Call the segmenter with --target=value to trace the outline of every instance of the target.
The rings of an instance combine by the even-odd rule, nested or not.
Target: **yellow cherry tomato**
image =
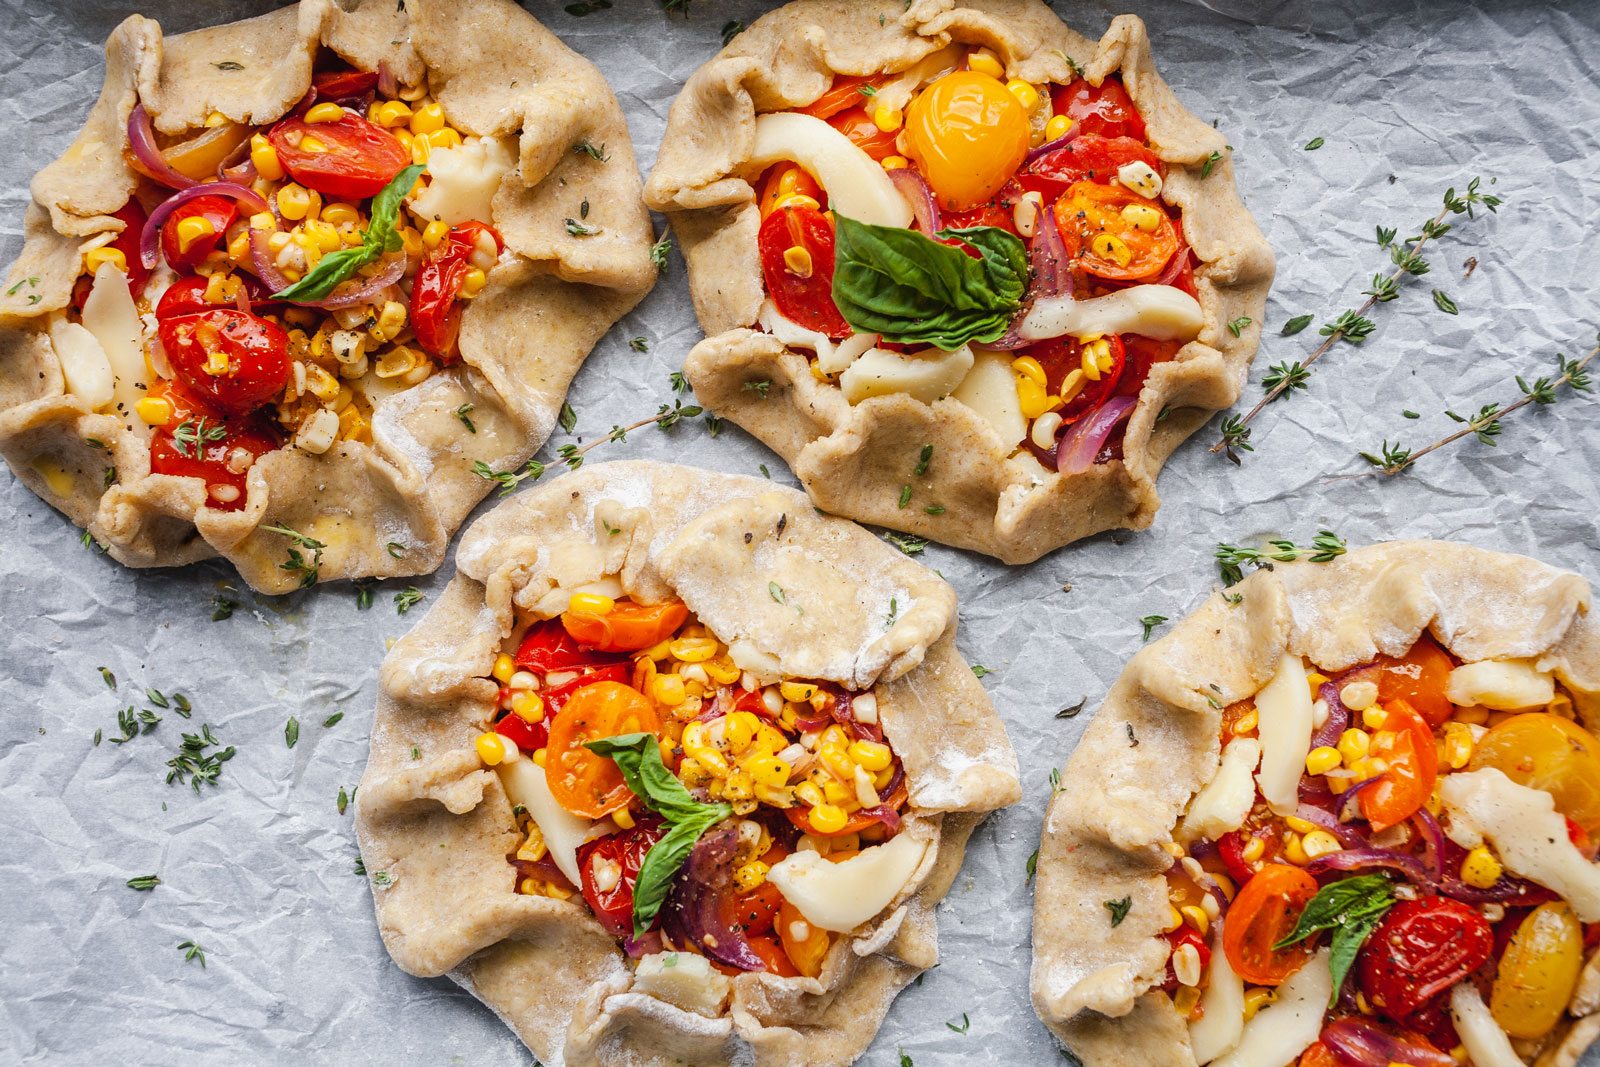
[[[907,152],[931,187],[943,210],[967,211],[985,204],[1006,182],[1022,162],[1030,145],[1030,121],[1024,108],[1000,80],[972,71],[959,71],[935,80],[910,103],[905,124]]]
[[[1495,767],[1516,783],[1551,793],[1556,809],[1592,834],[1600,829],[1600,739],[1572,721],[1551,714],[1539,712],[1514,715],[1483,735],[1471,760],[1470,770]]]
[[[1583,934],[1577,919],[1566,902],[1552,901],[1539,906],[1522,921],[1501,957],[1489,1004],[1495,1020],[1509,1036],[1533,1040],[1544,1037],[1559,1021],[1571,998],[1583,964]]]

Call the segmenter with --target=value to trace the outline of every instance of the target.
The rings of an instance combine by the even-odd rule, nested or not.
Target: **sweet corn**
[[[165,426],[170,422],[173,412],[172,405],[164,398],[146,396],[137,401],[135,406],[137,414],[147,425],[155,427]]]
[[[397,378],[410,373],[426,364],[420,354],[413,350],[403,346],[399,346],[379,355],[374,373],[381,379]]]
[[[1342,850],[1342,845],[1333,834],[1326,830],[1318,829],[1305,835],[1302,841],[1302,847],[1305,853],[1309,858],[1314,859],[1324,855]]]
[[[1240,716],[1235,721],[1232,727],[1232,732],[1236,735],[1242,736],[1255,731],[1259,724],[1259,712],[1253,708]]]
[[[285,175],[275,149],[266,137],[260,133],[252,135],[250,142],[250,157],[258,176],[269,181],[281,181]]]
[[[1075,368],[1067,374],[1063,380],[1059,393],[1064,403],[1072,400],[1085,386],[1088,380],[1081,369]]]
[[[629,808],[623,807],[611,813],[611,817],[618,827],[625,830],[632,829],[635,825],[635,820]]]
[[[523,860],[531,862],[537,862],[547,854],[548,848],[542,832],[537,822],[530,819],[528,823],[526,841],[517,849],[517,858]]]
[[[442,221],[437,219],[430,222],[424,227],[421,237],[423,246],[430,249],[437,247],[449,233],[449,226]]]
[[[1080,360],[1080,366],[1084,374],[1089,380],[1098,381],[1113,369],[1115,362],[1111,353],[1109,341],[1102,337],[1098,337],[1083,344]]]
[[[595,615],[608,615],[615,609],[615,599],[601,594],[587,593],[576,593],[571,596],[568,606],[569,611],[585,613]]]
[[[1369,731],[1373,731],[1382,729],[1387,719],[1387,711],[1380,705],[1375,704],[1362,710],[1362,723]]]
[[[1169,914],[1167,922],[1163,928],[1163,932],[1170,933],[1179,929],[1184,924],[1184,918],[1182,914],[1176,906],[1169,904]]]
[[[526,722],[535,723],[542,721],[544,717],[544,702],[538,694],[531,691],[523,690],[513,694],[511,701],[511,711]]]
[[[440,104],[429,102],[414,110],[409,121],[409,129],[415,135],[425,135],[444,128],[445,120]]]
[[[1055,445],[1056,432],[1060,429],[1062,422],[1061,416],[1055,412],[1047,412],[1034,420],[1029,436],[1033,443],[1043,450],[1048,450]]]
[[[1160,226],[1162,215],[1157,209],[1148,205],[1136,204],[1129,204],[1120,211],[1122,219],[1142,232],[1155,232]]]
[[[865,769],[872,772],[882,771],[891,764],[892,754],[888,746],[877,742],[862,740],[851,743],[848,749],[849,755],[854,762]]]
[[[792,769],[788,763],[774,756],[766,755],[758,755],[745,763],[745,769],[756,785],[772,788],[780,787],[786,784]]]
[[[841,807],[831,803],[823,803],[813,806],[808,817],[809,825],[818,832],[826,834],[835,833],[843,829],[847,821],[847,815]]]
[[[176,228],[179,250],[186,253],[199,240],[217,235],[215,227],[206,217],[196,215],[184,218],[179,221]]]
[[[547,765],[547,749],[541,748],[534,752],[532,758],[534,763],[542,768]]]
[[[344,109],[336,103],[330,102],[322,102],[314,105],[306,111],[303,117],[303,121],[308,124],[317,124],[335,122],[341,119],[344,114]]]
[[[1198,951],[1194,945],[1186,942],[1173,951],[1172,962],[1174,973],[1180,983],[1186,987],[1196,987],[1203,976]]]
[[[343,246],[344,242],[338,230],[332,225],[323,220],[309,220],[303,224],[307,236],[314,240],[319,250],[324,254],[337,250]]]
[[[1306,758],[1306,765],[1307,773],[1314,776],[1326,774],[1330,770],[1340,766],[1342,762],[1341,754],[1336,748],[1328,746],[1321,746],[1311,751]]]
[[[1019,79],[1012,79],[1006,83],[1006,87],[1023,107],[1026,111],[1030,112],[1037,108],[1041,100],[1041,95],[1033,85]]]
[[[229,358],[226,352],[219,349],[206,352],[207,358],[203,368],[206,373],[213,376],[219,376],[228,375],[230,368]]]
[[[397,101],[387,101],[373,106],[371,120],[378,125],[388,129],[392,129],[409,121],[413,116],[413,111],[405,102]]]
[[[1316,824],[1294,816],[1286,816],[1284,820],[1286,825],[1292,830],[1301,834],[1307,834],[1319,829]]]
[[[665,651],[673,658],[682,662],[694,664],[703,663],[716,655],[720,645],[715,639],[700,637],[677,638],[665,644]]]
[[[1358,728],[1349,728],[1342,733],[1336,747],[1344,763],[1348,768],[1369,755],[1371,739],[1368,733]]]
[[[1042,386],[1030,378],[1018,375],[1016,385],[1021,411],[1025,418],[1033,419],[1064,404],[1062,398],[1050,396]]]
[[[501,653],[496,658],[491,673],[494,678],[503,685],[508,683],[511,677],[516,671],[514,660],[509,654]]]
[[[316,217],[320,206],[320,195],[295,183],[289,183],[279,189],[277,195],[278,208],[284,218],[295,221]]]
[[[236,265],[246,262],[250,256],[249,230],[243,230],[227,243],[227,255],[230,261]]]
[[[505,760],[507,754],[506,743],[503,737],[495,732],[486,732],[479,735],[475,742],[476,749],[483,763],[488,766],[496,766]]]
[[[1461,880],[1476,888],[1487,889],[1496,884],[1502,875],[1503,866],[1487,847],[1481,844],[1469,851],[1462,862],[1460,873]]]
[[[1183,905],[1179,910],[1186,922],[1203,936],[1208,932],[1210,920],[1202,908],[1195,905]]]
[[[736,711],[725,718],[723,735],[731,751],[738,755],[748,751],[754,741],[761,724],[754,714],[747,711]]]
[[[1290,832],[1287,836],[1283,853],[1284,858],[1289,862],[1298,866],[1303,866],[1310,862],[1311,857],[1306,852],[1301,835]]]
[[[796,702],[808,702],[818,692],[819,687],[815,684],[792,681],[782,681],[779,686],[779,692],[784,700]]]
[[[1275,1002],[1276,998],[1276,993],[1273,989],[1260,987],[1247,990],[1244,996],[1244,1003],[1243,1014],[1246,1022],[1254,1018],[1260,1009]]]
[[[796,786],[795,793],[798,799],[809,806],[815,807],[825,802],[820,789],[815,783],[808,781]]]
[[[470,297],[475,296],[483,290],[487,283],[487,276],[485,270],[473,268],[463,276],[460,293],[464,297]]]
[[[446,127],[428,134],[426,138],[432,149],[459,147],[462,143],[461,135],[454,128]]]
[[[1451,769],[1463,769],[1471,760],[1476,746],[1470,726],[1454,722],[1447,722],[1443,729],[1444,735],[1442,743],[1442,761],[1448,764]]]
[[[845,746],[838,744],[829,744],[821,747],[818,752],[818,757],[821,763],[836,777],[842,780],[848,780],[854,777],[855,765],[848,755]]]
[[[1119,266],[1126,266],[1131,262],[1132,252],[1120,238],[1108,233],[1099,233],[1091,241],[1091,252],[1098,258],[1115,263]]]
[[[127,274],[128,267],[125,255],[121,250],[106,246],[90,250],[85,256],[85,269],[90,276],[94,275],[102,264],[111,263],[118,271]]]
[[[997,80],[1003,79],[1005,71],[997,56],[987,49],[981,49],[968,54],[968,68],[975,72],[986,75]]]
[[[740,866],[734,873],[735,884],[741,892],[749,892],[754,890],[765,882],[770,866],[762,861],[756,860]]]
[[[1042,387],[1047,384],[1047,375],[1038,360],[1030,356],[1023,356],[1012,361],[1011,368],[1019,374],[1032,380]]]
[[[1262,858],[1265,851],[1265,842],[1261,837],[1252,836],[1242,851],[1242,858],[1247,862],[1252,863]]]
[[[809,251],[803,247],[796,245],[786,249],[783,254],[783,258],[786,272],[800,279],[807,279],[811,277],[814,270],[813,260]]]
[[[890,133],[898,131],[904,122],[901,112],[884,107],[879,106],[874,109],[873,116],[874,123],[880,131]]]
[[[1055,115],[1045,124],[1045,137],[1047,141],[1054,141],[1066,135],[1072,126],[1072,119],[1065,115]]]
[[[675,706],[682,704],[688,696],[684,681],[681,676],[669,674],[658,674],[651,680],[651,694],[655,700],[664,705]]]
[[[898,155],[886,156],[879,164],[887,171],[899,169],[903,169],[909,166],[909,161],[906,157]]]

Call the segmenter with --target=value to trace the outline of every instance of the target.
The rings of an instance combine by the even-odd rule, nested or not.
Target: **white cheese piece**
[[[1257,779],[1263,796],[1274,814],[1291,815],[1298,807],[1298,786],[1310,748],[1313,713],[1309,687],[1300,657],[1285,651],[1275,676],[1256,696],[1255,702],[1259,717],[1258,734],[1262,750],[1261,766]]]
[[[762,302],[757,321],[762,328],[787,347],[809,349],[815,353],[819,368],[826,374],[839,374],[849,367],[859,356],[877,344],[878,335],[856,333],[836,344],[824,334],[809,329],[784,316],[778,309],[775,302],[769,297]]]
[[[1505,660],[1501,661],[1482,661],[1463,665],[1452,670],[1447,680],[1446,695],[1451,702],[1459,706],[1479,705],[1495,710],[1516,710],[1547,705],[1554,697],[1554,685],[1552,675],[1536,669],[1530,660]]]
[[[877,162],[842,133],[820,119],[796,112],[765,114],[756,118],[754,142],[748,162],[757,170],[783,160],[793,161],[807,171],[828,194],[830,207],[834,212],[862,223],[907,228],[913,220],[911,208]]]
[[[972,368],[951,395],[955,399],[973,409],[993,426],[1003,443],[1009,448],[1021,441],[1027,431],[1016,386],[1016,376],[1010,367],[1010,360],[1006,355],[984,352],[976,355]]]
[[[1223,751],[1219,768],[1214,776],[1194,797],[1176,835],[1180,841],[1189,842],[1199,839],[1218,840],[1221,836],[1242,826],[1254,802],[1255,792],[1254,774],[1261,758],[1261,744],[1254,739],[1240,738],[1232,741]]]
[[[1202,309],[1194,298],[1173,286],[1146,284],[1079,301],[1069,294],[1037,300],[1018,328],[1019,336],[1027,340],[1041,340],[1070,334],[1076,336],[1132,333],[1160,340],[1191,341],[1198,335],[1203,324]]]
[[[856,856],[838,863],[829,862],[816,852],[795,852],[772,867],[767,877],[808,922],[829,931],[848,932],[877,915],[900,893],[920,864],[927,844],[903,832],[885,844],[864,849]]]
[[[576,852],[592,828],[590,822],[567,811],[551,794],[543,768],[531,759],[519,759],[509,763],[502,763],[496,768],[506,793],[512,804],[523,806],[541,831],[553,861],[574,885],[582,884]]]
[[[144,395],[149,376],[143,351],[141,322],[128,287],[127,276],[110,263],[104,263],[97,270],[91,290],[84,304],[81,317],[82,324],[98,341],[109,363],[115,379],[111,410],[132,430],[148,438],[151,430],[135,415],[135,405]]]
[[[1223,949],[1220,924],[1215,924],[1208,985],[1201,998],[1203,1017],[1189,1025],[1189,1035],[1195,1062],[1204,1064],[1231,1051],[1239,1044],[1244,1028],[1244,987],[1242,979],[1233,971]]]
[[[98,410],[110,404],[114,395],[115,380],[109,359],[99,341],[83,326],[70,321],[63,315],[55,315],[52,319],[49,329],[50,342],[62,369],[67,392],[81,399],[93,410]]]
[[[667,952],[646,955],[640,958],[635,974],[633,991],[649,995],[686,1010],[713,1017],[720,1015],[730,989],[730,979],[713,968],[707,957],[687,952]]]
[[[849,369],[857,359],[878,344],[879,335],[856,333],[834,345],[832,355],[824,359],[819,352],[818,366],[825,374],[839,375]]]
[[[1273,1003],[1263,1006],[1245,1026],[1237,1045],[1222,1057],[1211,1061],[1213,1067],[1287,1067],[1319,1037],[1326,1009],[1333,991],[1328,949],[1318,952],[1278,988],[1278,997]]]
[[[1450,1008],[1457,1033],[1474,1067],[1525,1067],[1524,1062],[1515,1052],[1508,1037],[1495,1021],[1490,1010],[1484,1003],[1474,983],[1469,980],[1459,982],[1451,989]]]
[[[1444,775],[1440,781],[1440,794],[1448,819],[1445,831],[1456,844],[1469,849],[1489,840],[1507,871],[1542,885],[1566,899],[1582,922],[1600,922],[1600,868],[1586,859],[1570,841],[1564,817],[1556,812],[1551,794],[1513,782],[1496,767]]]
[[[439,220],[451,226],[473,220],[491,224],[491,202],[505,174],[514,166],[516,159],[509,145],[502,139],[485,137],[459,146],[432,149],[428,158],[428,183],[423,192],[410,202],[410,208],[415,215],[426,220]]]
[[[870,349],[854,361],[840,376],[839,383],[846,400],[853,405],[874,396],[903,393],[928,403],[950,394],[958,387],[974,365],[974,355],[968,345],[951,352],[930,348],[915,353],[905,354],[877,348]]]
[[[1160,195],[1163,183],[1159,173],[1146,162],[1142,160],[1134,160],[1119,167],[1116,175],[1118,183],[1148,199],[1154,199]]]

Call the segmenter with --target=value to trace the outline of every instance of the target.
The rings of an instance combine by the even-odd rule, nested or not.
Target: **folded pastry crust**
[[[1169,951],[1161,930],[1169,910],[1165,879],[1176,823],[1191,799],[1219,770],[1221,709],[1258,693],[1272,678],[1284,652],[1303,656],[1330,673],[1371,661],[1380,653],[1401,657],[1425,630],[1462,661],[1510,658],[1533,660],[1568,689],[1580,721],[1591,730],[1600,724],[1600,628],[1589,611],[1590,589],[1585,578],[1525,557],[1441,541],[1405,541],[1356,549],[1329,563],[1290,563],[1254,573],[1228,592],[1244,598],[1234,605],[1219,593],[1134,656],[1112,687],[1063,772],[1065,784],[1048,808],[1037,867],[1031,987],[1035,1008],[1045,1023],[1085,1065],[1195,1067],[1186,1024],[1159,986]],[[1571,1067],[1597,1034],[1600,967],[1590,958],[1559,1034],[1536,1060],[1537,1067]],[[1132,899],[1124,921],[1108,928],[1103,900]]]
[[[1147,528],[1160,504],[1154,481],[1167,456],[1216,411],[1235,403],[1258,343],[1264,303],[1274,269],[1273,255],[1237,193],[1224,135],[1187,111],[1155,70],[1144,26],[1134,15],[1119,16],[1098,44],[1078,36],[1039,0],[916,0],[879,21],[878,11],[840,0],[796,0],[756,21],[692,76],[672,107],[658,162],[645,187],[648,205],[667,214],[686,258],[696,313],[707,336],[685,360],[685,371],[704,405],[741,425],[785,458],[817,505],[835,514],[891,527],[1021,564],[1106,528]],[[852,407],[837,387],[812,376],[807,356],[752,328],[764,295],[756,238],[760,220],[753,186],[762,168],[748,164],[757,113],[807,106],[828,89],[833,76],[902,71],[953,42],[993,49],[1011,76],[1034,83],[1071,81],[1075,63],[1094,84],[1117,72],[1146,121],[1150,144],[1168,168],[1162,198],[1183,210],[1183,233],[1201,264],[1194,271],[1205,325],[1172,361],[1155,365],[1126,426],[1123,458],[1072,476],[1056,474],[1013,449],[978,412],[948,397],[927,404],[903,394],[874,397]],[[944,508],[939,514],[898,506],[901,489],[927,443],[941,459],[911,480],[919,501]],[[1226,325],[1247,318],[1236,336]]]
[[[946,583],[852,523],[818,514],[801,494],[764,481],[650,462],[618,462],[584,468],[500,505],[466,531],[457,554],[458,573],[422,622],[396,644],[384,662],[369,762],[359,791],[357,830],[367,872],[374,876],[375,907],[384,942],[401,968],[420,977],[448,974],[498,1013],[543,1063],[553,1065],[846,1064],[865,1051],[897,991],[938,959],[934,910],[960,867],[967,837],[985,814],[1020,798],[1017,764],[1000,720],[955,645],[956,599]],[[713,633],[788,675],[827,679],[857,690],[877,684],[879,719],[906,772],[910,799],[902,831],[932,843],[908,885],[883,913],[834,944],[817,980],[747,972],[732,978],[730,999],[715,1018],[691,1012],[634,989],[634,973],[616,942],[581,901],[517,894],[507,859],[521,839],[497,774],[482,767],[472,743],[491,721],[497,689],[487,675],[502,644],[522,622],[560,612],[572,590],[612,575],[636,602],[680,598]]]
[[[472,3],[305,0],[265,16],[168,37],[153,20],[131,15],[108,38],[105,86],[76,141],[32,180],[23,249],[0,292],[0,450],[18,478],[129,566],[171,566],[222,555],[258,590],[277,593],[298,585],[298,576],[282,570],[288,542],[261,526],[287,527],[322,541],[321,579],[419,574],[435,570],[456,527],[492,485],[472,472],[475,460],[503,470],[526,461],[549,435],[571,378],[598,339],[650,289],[656,273],[648,254],[653,237],[622,112],[599,72],[509,0]],[[232,512],[208,508],[201,480],[152,474],[145,438],[123,424],[133,413],[97,413],[68,390],[46,327],[52,314],[66,308],[85,252],[114,238],[124,225],[110,214],[127,202],[139,179],[126,162],[128,114],[141,102],[161,133],[199,127],[213,111],[239,122],[267,124],[291,110],[311,85],[314,59],[325,48],[365,71],[385,65],[403,87],[427,81],[451,124],[466,133],[517,139],[518,160],[493,197],[494,222],[510,251],[463,314],[459,362],[413,387],[375,401],[371,443],[342,441],[320,456],[287,447],[263,456],[249,471],[245,507]],[[570,236],[563,222],[586,199],[593,236]],[[604,161],[572,150],[581,141],[604,146]],[[453,413],[471,403],[474,434]]]

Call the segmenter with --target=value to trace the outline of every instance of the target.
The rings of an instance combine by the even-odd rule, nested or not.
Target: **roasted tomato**
[[[1404,699],[1433,727],[1441,726],[1452,715],[1454,708],[1444,693],[1449,673],[1455,668],[1454,660],[1425,632],[1403,657],[1378,656],[1379,701],[1386,703],[1395,699]]]
[[[425,257],[415,277],[411,297],[411,323],[419,345],[448,365],[456,360],[461,308],[457,299],[472,265],[472,257],[478,249],[480,236],[492,237],[497,255],[504,249],[503,241],[496,230],[480,222],[468,221],[452,228],[443,241]]]
[[[1364,790],[1359,796],[1360,809],[1374,832],[1380,832],[1405,820],[1422,807],[1432,793],[1437,777],[1437,749],[1432,731],[1425,720],[1406,701],[1397,699],[1389,704],[1383,727],[1372,735],[1371,755],[1388,765],[1378,783]]]
[[[189,394],[175,383],[161,382],[148,391],[151,397],[165,400],[172,412],[167,424],[154,432],[151,441],[151,474],[201,478],[207,486],[207,505],[218,510],[239,510],[245,506],[247,473],[257,458],[280,447],[279,437],[269,428],[251,417],[228,419],[204,401]]]
[[[1156,364],[1171,361],[1181,349],[1184,343],[1176,340],[1158,340],[1138,335],[1118,335],[1124,349],[1125,366],[1111,395],[1138,396],[1151,371]]]
[[[1277,986],[1299,969],[1310,956],[1310,941],[1302,941],[1282,949],[1272,948],[1293,931],[1300,914],[1319,890],[1316,881],[1302,869],[1275,862],[1261,868],[1241,888],[1229,908],[1223,936],[1224,950],[1233,969],[1248,983]]]
[[[550,723],[545,770],[552,796],[571,813],[595,820],[626,805],[633,796],[614,761],[586,749],[585,742],[639,732],[658,733],[660,724],[650,700],[631,687],[616,682],[602,681],[577,690]]]
[[[835,259],[833,229],[821,211],[802,205],[775,209],[763,223],[758,234],[758,247],[767,289],[782,314],[793,322],[836,339],[848,336],[852,331],[833,301],[832,292]]]
[[[783,949],[796,970],[802,975],[814,978],[819,975],[831,942],[828,932],[812,924],[788,901],[784,899],[779,908],[776,923]]]
[[[761,220],[765,221],[779,205],[793,197],[807,197],[824,209],[827,202],[826,194],[811,176],[802,168],[795,164],[784,162],[771,166],[763,178],[758,198]]]
[[[1053,113],[1066,115],[1073,120],[1072,129],[1083,135],[1095,135],[1107,138],[1129,137],[1141,143],[1146,140],[1146,128],[1144,120],[1132,101],[1119,76],[1107,77],[1098,88],[1082,78],[1052,91]]]
[[[1160,988],[1169,993],[1176,991],[1180,984],[1170,955],[1186,944],[1194,947],[1199,957],[1202,974],[1209,965],[1211,956],[1211,949],[1205,938],[1190,926],[1184,925],[1165,935],[1169,943],[1169,957],[1164,978]]]
[[[226,229],[233,223],[238,214],[236,201],[222,196],[199,196],[179,206],[168,217],[161,227],[161,251],[168,264],[176,270],[191,270],[202,262],[223,241]]]
[[[158,333],[174,372],[191,392],[226,415],[245,414],[282,393],[290,371],[286,334],[280,327],[257,316],[234,309],[221,309],[170,317],[160,322]]]
[[[830,88],[811,104],[795,110],[822,119],[828,119],[840,112],[870,98],[871,92],[881,79],[870,77],[846,76],[836,76]]]
[[[1584,944],[1583,932],[1569,905],[1564,902],[1549,902],[1538,907],[1522,919],[1500,959],[1490,1001],[1495,1020],[1510,1036],[1532,1040],[1542,1038],[1556,1025],[1569,1004],[1583,966]]]
[[[1357,985],[1374,1009],[1396,1022],[1403,1022],[1424,1004],[1482,966],[1490,957],[1495,937],[1488,923],[1474,908],[1449,898],[1436,896],[1418,900],[1400,901],[1390,910],[1369,937],[1356,959],[1354,970]]]
[[[1600,739],[1572,721],[1544,712],[1526,712],[1510,717],[1491,729],[1480,739],[1469,766],[1473,770],[1495,767],[1516,783],[1550,793],[1558,811],[1576,823],[1588,835],[1600,830]]]
[[[596,839],[579,846],[577,853],[582,895],[597,919],[614,936],[624,940],[632,938],[634,891],[639,871],[649,850],[664,835],[665,827],[655,816],[641,815],[633,828]]]
[[[844,134],[855,144],[875,160],[879,161],[897,154],[896,142],[898,136],[896,131],[884,131],[879,128],[870,113],[871,102],[850,107],[828,119],[830,125]]]
[[[1048,393],[1059,396],[1063,383],[1077,370],[1081,385],[1069,401],[1058,410],[1064,425],[1070,425],[1117,393],[1127,365],[1127,355],[1123,340],[1117,335],[1109,335],[1105,338],[1111,363],[1108,369],[1098,370],[1099,378],[1093,381],[1081,373],[1084,364],[1083,345],[1075,338],[1067,336],[1046,340],[1022,349],[1019,354],[1035,358],[1046,372]]]
[[[1044,193],[1047,202],[1052,202],[1078,182],[1086,180],[1108,185],[1115,177],[1119,168],[1131,162],[1142,161],[1160,173],[1164,168],[1158,156],[1141,142],[1130,137],[1109,138],[1087,134],[1078,137],[1062,147],[1043,154],[1023,168],[1017,177],[1024,189]]]
[[[296,116],[283,119],[271,128],[267,136],[285,170],[299,184],[328,196],[354,200],[375,196],[412,160],[410,152],[387,130],[348,112],[336,121],[311,124]]]
[[[154,310],[159,321],[204,311],[236,309],[236,302],[212,303],[205,297],[211,279],[201,276],[188,276],[178,280],[168,287]],[[254,275],[238,272],[231,276],[244,285],[247,298],[253,313],[262,305],[271,303],[271,290]]]
[[[975,71],[957,71],[936,80],[915,97],[905,115],[906,150],[931,188],[942,209],[959,212],[970,210],[984,203],[1010,179],[1024,159],[1030,146],[1031,128],[1027,112],[1001,81]]]
[[[1316,1041],[1301,1056],[1298,1062],[1298,1067],[1342,1067],[1341,1063],[1322,1041]]]
[[[494,728],[497,733],[515,743],[522,752],[531,754],[547,746],[548,742],[551,711],[547,703],[543,717],[537,722],[529,722],[513,712],[507,712],[495,724]]]
[[[513,658],[516,669],[539,673],[562,672],[626,662],[626,657],[602,652],[581,646],[562,624],[559,618],[537,621],[527,631]]]
[[[1149,278],[1160,273],[1179,248],[1179,237],[1171,219],[1159,207],[1138,194],[1120,186],[1101,185],[1093,182],[1078,182],[1055,203],[1054,214],[1069,258],[1077,269],[1099,278],[1120,281]]]
[[[814,829],[809,820],[810,807],[795,806],[783,810],[791,823],[803,833],[818,837],[834,837],[857,833],[881,823],[880,819],[867,813],[868,808],[852,812],[843,826],[836,831],[824,832]],[[903,779],[891,794],[883,798],[883,806],[897,811],[907,800],[908,792]]]
[[[372,100],[379,77],[377,71],[331,70],[317,73],[312,80],[318,102],[333,102],[363,110]]]
[[[128,268],[128,281],[131,294],[136,300],[140,297],[151,272],[143,266],[139,251],[140,237],[148,216],[137,199],[130,198],[128,202],[111,215],[125,223],[124,228],[111,243],[111,247],[121,251]]]
[[[583,646],[605,652],[633,651],[650,648],[671,636],[688,616],[687,606],[677,600],[648,605],[619,600],[608,614],[600,615],[570,609],[562,614],[561,621],[567,632]]]

